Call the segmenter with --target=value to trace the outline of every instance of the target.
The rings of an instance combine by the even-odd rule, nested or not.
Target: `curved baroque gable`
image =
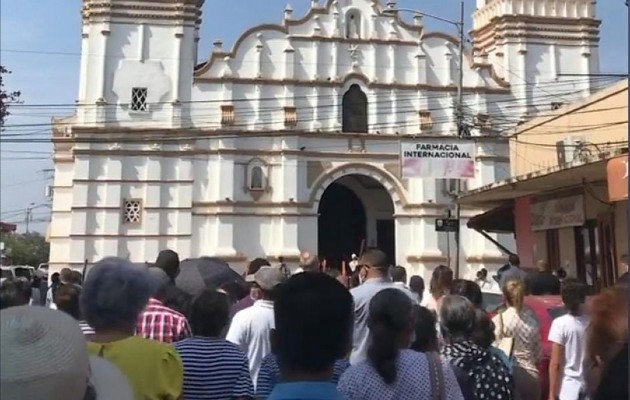
[[[285,10],[285,19],[282,25],[264,24],[249,29],[235,42],[231,53],[217,47],[207,62],[199,66],[195,73],[196,80],[213,82],[231,80],[271,82],[320,82],[324,85],[340,86],[348,74],[362,75],[368,78],[369,84],[388,85],[398,85],[452,86],[453,82],[445,74],[454,75],[454,61],[459,42],[457,38],[443,33],[425,33],[422,24],[422,19],[418,18],[411,24],[396,16],[382,16],[383,6],[377,0],[352,0],[341,4],[336,0],[328,0],[325,5],[311,8],[305,16],[299,19],[293,19],[291,9]],[[482,59],[475,59],[468,48],[465,52],[467,82],[475,86],[481,85],[489,89],[504,90],[510,86],[496,75],[491,65]],[[424,82],[418,79],[418,70],[422,69],[419,63],[423,57],[431,59],[430,65],[436,70]]]

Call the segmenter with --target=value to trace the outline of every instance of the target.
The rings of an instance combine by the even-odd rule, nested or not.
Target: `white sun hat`
[[[43,307],[20,306],[7,308],[0,312],[0,399],[8,400],[133,400],[133,392],[126,378],[116,367],[105,360],[89,356],[86,340],[77,322],[68,314]]]

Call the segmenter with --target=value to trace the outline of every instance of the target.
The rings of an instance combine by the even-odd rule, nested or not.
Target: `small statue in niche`
[[[263,171],[261,167],[259,166],[253,166],[250,172],[250,189],[255,190],[263,190],[264,188],[264,180]]]
[[[361,22],[359,17],[355,12],[351,12],[348,17],[346,24],[347,25],[346,30],[346,37],[349,39],[360,39],[360,24]]]

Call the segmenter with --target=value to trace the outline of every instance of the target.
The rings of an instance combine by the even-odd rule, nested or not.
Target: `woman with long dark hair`
[[[434,398],[434,394],[438,394],[438,398],[447,400],[464,399],[454,374],[450,366],[442,362],[436,353],[420,353],[409,349],[413,335],[416,311],[412,301],[407,294],[397,288],[383,289],[374,296],[369,305],[368,326],[370,330],[370,341],[367,360],[352,366],[342,375],[338,387],[340,393],[348,400],[410,400]]]

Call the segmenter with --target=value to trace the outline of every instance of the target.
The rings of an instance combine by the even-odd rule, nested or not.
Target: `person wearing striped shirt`
[[[230,311],[229,299],[227,295],[212,289],[207,289],[194,300],[191,308],[190,321],[192,328],[193,336],[174,344],[184,365],[183,399],[190,400],[249,399],[254,398],[254,389],[250,374],[247,356],[238,346],[221,338],[222,334],[229,321]]]

